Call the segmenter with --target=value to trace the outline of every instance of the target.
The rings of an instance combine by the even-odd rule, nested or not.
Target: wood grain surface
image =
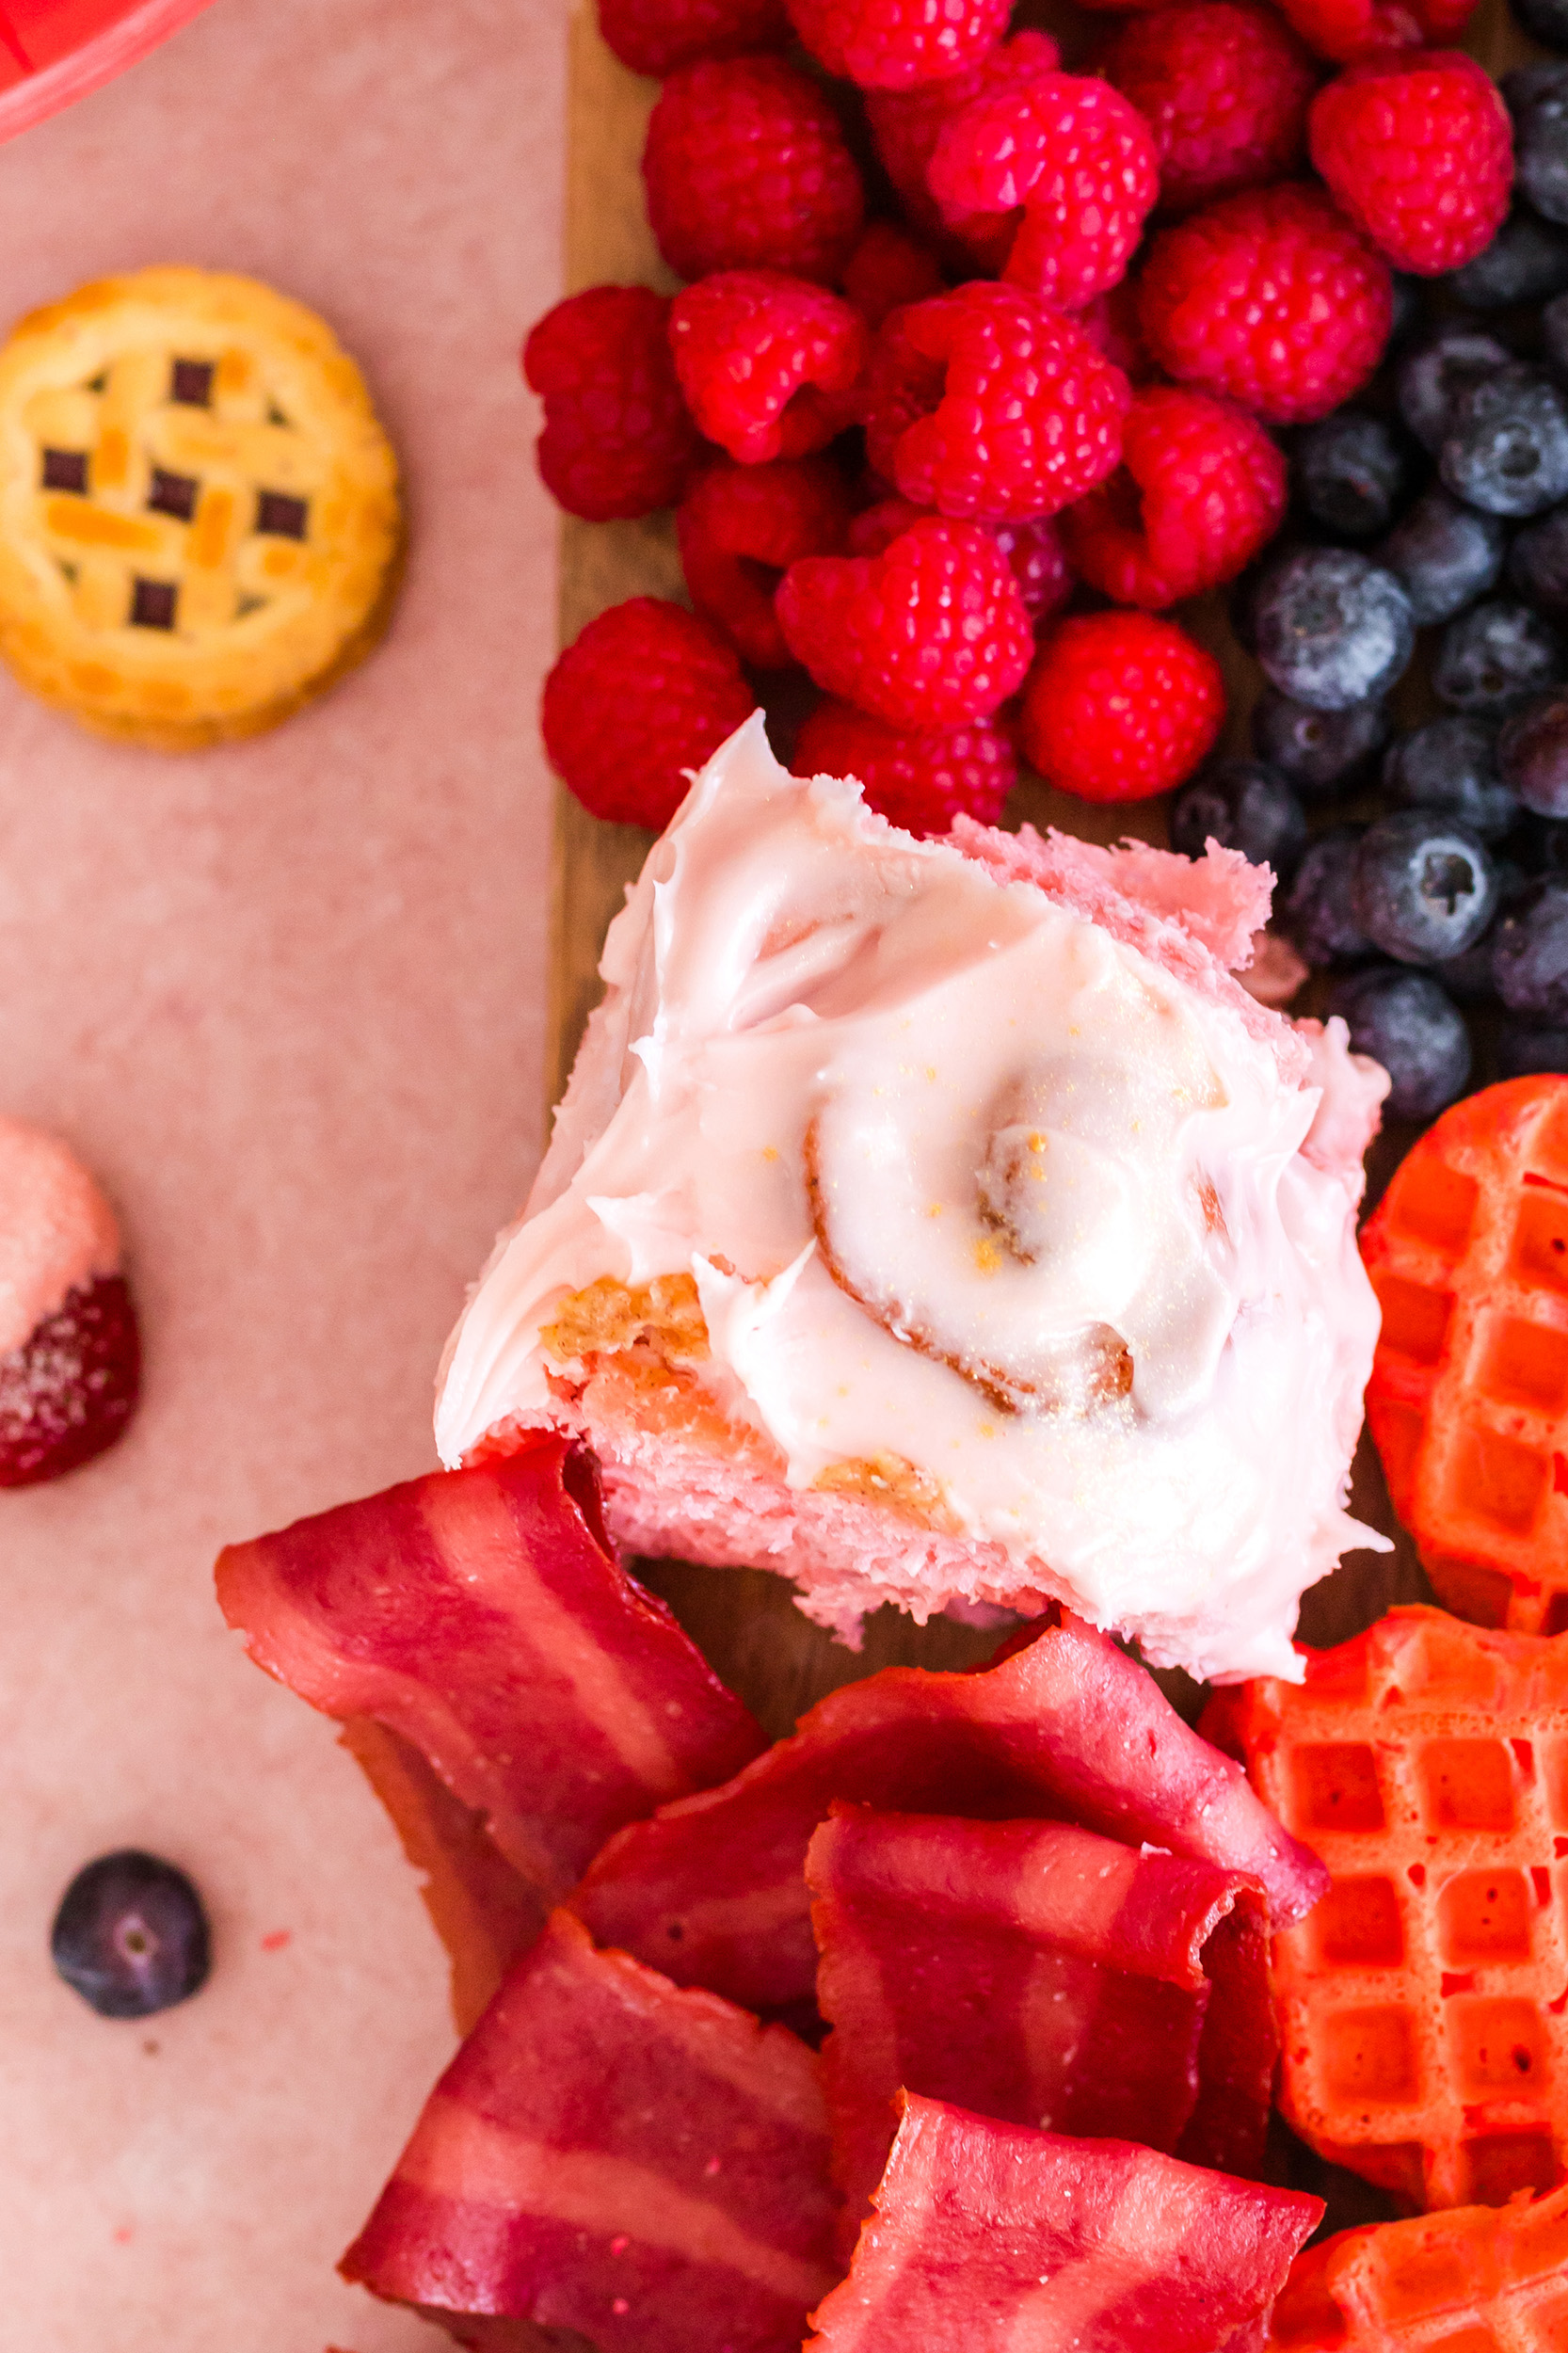
[[[775,1735],[787,1730],[801,1710],[836,1686],[892,1662],[955,1668],[985,1657],[997,1639],[938,1619],[922,1628],[888,1608],[868,1621],[864,1649],[854,1655],[801,1616],[783,1579],[762,1571],[713,1571],[676,1562],[644,1563],[640,1573],[664,1594],[713,1663]],[[628,73],[602,45],[590,6],[579,11],[572,27],[566,271],[568,291],[604,281],[643,282],[671,292],[680,284],[661,260],[646,220],[639,166],[646,123],[659,86]],[[563,791],[557,795],[548,1074],[558,1096],[600,985],[597,967],[604,932],[648,850],[649,834],[593,820]],[[685,599],[670,515],[599,526],[566,518],[562,525],[559,624],[564,645],[604,607],[638,593]],[[1356,1552],[1304,1599],[1301,1637],[1320,1646],[1348,1638],[1396,1603],[1433,1598],[1409,1540],[1394,1520],[1374,1450],[1365,1436],[1354,1466],[1352,1509],[1393,1541],[1392,1553]],[[1025,775],[1011,800],[1003,823],[1050,824],[1104,842],[1133,835],[1165,840],[1164,803],[1094,808]],[[1222,661],[1229,696],[1226,747],[1248,749],[1248,718],[1261,678],[1227,629],[1223,598],[1181,607],[1179,617]],[[1544,54],[1517,32],[1503,0],[1482,0],[1464,45],[1496,73]],[[1080,65],[1098,25],[1084,14],[1029,4],[1015,20],[1044,24],[1063,40],[1066,63]],[[1407,1128],[1387,1132],[1370,1155],[1370,1195],[1375,1197],[1415,1134]],[[1425,714],[1430,700],[1419,667],[1400,689],[1395,707],[1407,724]],[[1177,1673],[1160,1677],[1187,1713],[1199,1704],[1198,1688]]]

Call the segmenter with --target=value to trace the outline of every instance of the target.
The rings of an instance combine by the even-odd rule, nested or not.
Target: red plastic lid
[[[0,0],[0,138],[8,137],[81,97],[132,65],[200,12],[210,0]]]

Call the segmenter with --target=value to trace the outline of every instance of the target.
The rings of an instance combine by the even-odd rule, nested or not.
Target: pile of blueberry
[[[1403,281],[1390,361],[1366,399],[1291,437],[1293,514],[1285,533],[1233,597],[1232,622],[1269,681],[1253,716],[1255,759],[1221,761],[1178,793],[1171,814],[1173,845],[1193,855],[1210,834],[1275,868],[1279,926],[1327,984],[1326,1009],[1346,1016],[1354,1045],[1390,1068],[1394,1116],[1424,1121],[1482,1079],[1568,1068],[1568,61],[1521,68],[1501,85],[1514,120],[1520,202],[1491,248],[1448,279]],[[1531,30],[1568,51],[1568,0],[1528,0]]]

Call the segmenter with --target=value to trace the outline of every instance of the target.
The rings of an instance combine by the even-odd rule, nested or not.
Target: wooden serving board
[[[765,1571],[717,1571],[664,1561],[643,1564],[640,1574],[664,1594],[714,1665],[776,1737],[829,1689],[891,1663],[956,1668],[986,1657],[997,1639],[937,1619],[922,1629],[888,1607],[868,1621],[864,1649],[855,1655],[800,1615],[787,1582]],[[566,281],[568,293],[600,282],[643,282],[672,293],[681,284],[662,261],[646,220],[639,166],[647,120],[660,86],[627,72],[601,43],[591,1],[575,15],[570,35]],[[563,790],[556,803],[547,1080],[558,1098],[600,984],[597,968],[604,932],[644,860],[652,836],[593,819]],[[685,600],[671,515],[605,525],[562,520],[559,627],[563,645],[605,607],[638,593]],[[1354,1467],[1352,1505],[1358,1516],[1391,1537],[1393,1553],[1356,1552],[1304,1599],[1301,1637],[1319,1646],[1347,1639],[1397,1603],[1433,1599],[1412,1545],[1393,1516],[1375,1452],[1365,1436]],[[1092,808],[1026,774],[1009,803],[1005,824],[1050,824],[1104,842],[1133,834],[1164,842],[1164,802]],[[1180,617],[1222,661],[1231,705],[1225,749],[1248,750],[1247,724],[1261,675],[1229,632],[1221,597],[1182,608]],[[1504,0],[1482,0],[1465,44],[1495,74],[1544,54],[1518,33]],[[1028,6],[1019,13],[1059,34],[1068,64],[1080,64],[1096,22],[1082,14]],[[1369,1197],[1375,1197],[1416,1131],[1391,1128],[1369,1155]],[[1397,698],[1407,725],[1425,713],[1428,698],[1419,678],[1409,679]],[[1189,1714],[1202,1696],[1191,1680],[1176,1673],[1160,1678]]]

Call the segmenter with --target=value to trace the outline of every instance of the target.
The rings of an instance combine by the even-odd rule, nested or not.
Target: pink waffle
[[[1211,1728],[1241,1750],[1256,1785],[1288,1829],[1315,1847],[1333,1876],[1329,1895],[1274,1940],[1272,1966],[1282,2050],[1281,2106],[1289,2123],[1320,2152],[1418,2205],[1501,2204],[1518,2190],[1552,2187],[1568,2163],[1568,1643],[1471,1627],[1433,1609],[1397,1609],[1364,1636],[1309,1658],[1304,1686],[1260,1679],[1222,1699]]]
[[[1496,2211],[1480,2206],[1347,2232],[1300,2255],[1273,2311],[1268,2344],[1271,2353],[1560,2353],[1568,2345],[1568,2187],[1542,2201]]]

